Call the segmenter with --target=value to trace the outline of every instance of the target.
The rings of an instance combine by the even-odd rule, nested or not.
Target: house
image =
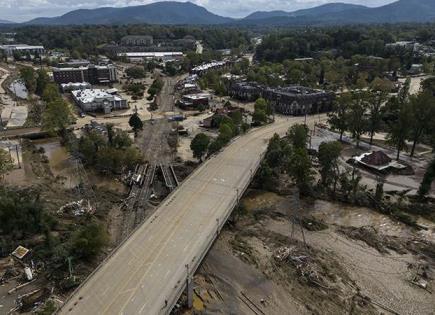
[[[383,172],[387,171],[392,168],[395,169],[404,169],[407,167],[395,161],[393,161],[388,155],[381,151],[374,151],[372,152],[365,153],[359,156],[353,157],[352,160],[361,165],[376,171]]]

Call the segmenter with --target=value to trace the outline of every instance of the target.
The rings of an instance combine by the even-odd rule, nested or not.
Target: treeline
[[[395,53],[385,49],[385,44],[401,40],[416,40],[423,42],[435,39],[434,31],[435,29],[435,24],[423,25],[397,25],[375,26],[342,26],[338,27],[282,30],[265,36],[262,42],[256,49],[256,59],[272,62],[281,62],[285,60],[303,57],[313,57],[318,53],[327,51],[336,56],[341,56],[345,58],[350,58],[355,55],[360,55],[388,57]],[[412,53],[407,55],[403,55],[401,59],[412,58]]]
[[[98,54],[99,46],[104,44],[117,43],[125,36],[130,35],[150,35],[157,39],[180,39],[186,36],[192,36],[197,40],[202,40],[206,48],[214,49],[237,48],[242,46],[247,47],[250,43],[250,39],[247,31],[238,30],[233,28],[190,27],[146,25],[115,25],[111,26],[99,25],[95,26],[88,25],[84,26],[31,26],[19,27],[15,29],[17,41],[30,44],[41,44],[50,49],[64,49],[74,54],[75,57],[80,56],[85,57]]]
[[[341,94],[337,99],[334,106],[333,112],[329,114],[329,122],[332,128],[336,130],[340,133],[340,141],[345,131],[349,132],[355,140],[358,147],[362,134],[368,134],[370,137],[370,144],[372,144],[374,136],[377,132],[383,131],[387,133],[387,143],[395,147],[397,151],[397,160],[400,156],[400,152],[404,150],[408,151],[408,140],[412,143],[410,150],[410,155],[414,156],[417,144],[422,143],[430,144],[434,145],[435,125],[435,95],[434,90],[427,88],[417,95],[409,95],[409,79],[398,95],[391,98],[384,92],[380,90],[359,90]]]

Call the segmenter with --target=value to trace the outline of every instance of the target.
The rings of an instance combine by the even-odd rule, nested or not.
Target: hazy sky
[[[0,19],[10,20],[19,22],[26,21],[35,17],[45,16],[45,17],[61,15],[69,11],[81,8],[93,8],[105,6],[111,6],[118,7],[122,6],[147,4],[158,0],[54,0],[0,0]],[[221,15],[235,17],[242,17],[254,11],[261,10],[267,11],[274,10],[280,10],[291,11],[315,6],[330,2],[342,2],[367,5],[368,6],[379,6],[388,3],[394,2],[396,0],[190,0],[192,2],[205,7],[212,12]]]

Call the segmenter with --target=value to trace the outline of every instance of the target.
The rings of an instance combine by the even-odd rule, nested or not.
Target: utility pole
[[[302,225],[301,215],[300,196],[300,191],[301,190],[297,189],[296,198],[296,205],[295,210],[291,211],[290,215],[291,225],[291,232],[290,237],[291,239],[295,239],[296,228],[297,229],[296,225],[298,225],[300,230],[305,247],[307,247],[307,245],[304,232]]]

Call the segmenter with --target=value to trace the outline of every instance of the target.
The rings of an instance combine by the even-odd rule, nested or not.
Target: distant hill
[[[320,6],[314,8],[290,12],[288,16],[282,14],[273,16],[264,13],[261,19],[262,14],[254,14],[257,18],[254,24],[261,25],[319,25],[369,23],[389,23],[412,22],[430,22],[435,21],[435,0],[399,0],[399,1],[379,7],[373,8],[369,8],[364,6],[335,3]],[[252,24],[254,20],[245,18],[237,23],[246,24]]]
[[[122,24],[171,24],[200,25],[232,24],[239,25],[293,25],[297,26],[312,25],[329,25],[352,24],[379,23],[422,22],[435,22],[435,0],[400,0],[390,4],[375,8],[371,8],[359,5],[339,3],[331,3],[308,9],[299,10],[294,12],[276,11],[267,12],[263,11],[254,12],[245,18],[238,20],[213,14],[204,8],[189,2],[179,2],[171,1],[159,2],[146,5],[117,8],[109,7],[86,10],[76,10],[59,17],[49,18],[37,18],[25,24],[47,25]]]
[[[289,17],[312,16],[341,12],[347,10],[355,9],[366,8],[365,6],[342,3],[330,3],[311,8],[299,10],[291,12],[279,11],[258,11],[251,14],[247,16],[244,20],[257,20],[274,18],[279,17]]]
[[[26,23],[35,25],[59,25],[82,24],[137,24],[141,23],[150,24],[217,24],[231,23],[234,19],[219,16],[212,13],[202,7],[189,2],[164,1],[140,6],[134,6],[119,8],[108,7],[95,9],[85,10],[84,9],[72,11],[59,17],[49,18],[37,18]]]
[[[13,24],[16,23],[11,21],[5,20],[4,20],[0,19],[0,24]]]

